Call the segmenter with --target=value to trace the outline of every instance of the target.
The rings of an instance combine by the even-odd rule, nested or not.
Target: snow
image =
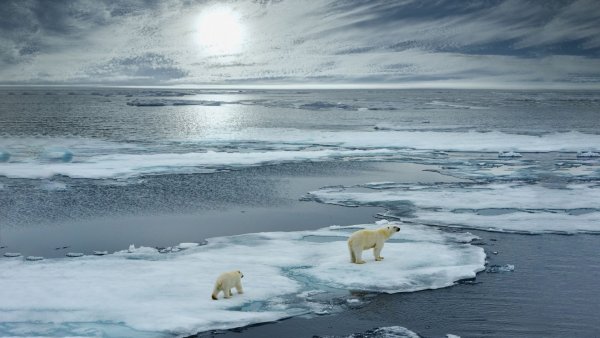
[[[579,232],[592,233],[600,232],[600,187],[592,183],[567,185],[562,188],[552,188],[537,184],[499,183],[493,184],[406,185],[400,184],[393,186],[387,183],[384,190],[357,191],[352,188],[326,188],[308,193],[306,198],[324,203],[348,206],[382,206],[388,209],[387,216],[397,216],[396,210],[405,211],[406,217],[413,217],[418,223],[442,226],[460,227],[487,230],[532,233],[575,233]]]
[[[85,256],[74,259],[49,259],[30,263],[18,258],[0,259],[0,280],[4,281],[0,293],[0,336],[26,336],[43,334],[46,324],[61,335],[77,335],[80,330],[92,325],[106,336],[127,330],[134,337],[140,332],[151,333],[155,336],[184,335],[211,329],[222,329],[269,321],[309,312],[317,307],[308,303],[309,294],[330,290],[365,290],[381,292],[406,292],[450,286],[460,279],[471,278],[484,269],[485,254],[481,248],[456,240],[457,236],[426,227],[401,224],[402,231],[386,244],[382,252],[385,260],[376,263],[366,252],[367,264],[360,265],[350,264],[345,239],[357,228],[378,227],[374,224],[340,228],[326,228],[314,231],[258,233],[209,239],[206,245],[179,244],[184,249],[176,253],[160,254],[155,248],[135,247],[104,256]],[[243,284],[245,293],[226,300],[212,301],[210,295],[214,281],[222,271],[241,270],[244,274]],[[464,239],[474,237],[466,234],[458,237]]]

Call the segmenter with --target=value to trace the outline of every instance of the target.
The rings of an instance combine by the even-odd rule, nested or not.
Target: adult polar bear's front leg
[[[236,289],[238,294],[243,294],[243,289],[241,284],[241,280],[240,280],[236,282],[235,287]]]
[[[380,261],[384,259],[384,257],[380,256],[381,251],[384,245],[384,241],[378,241],[373,249],[373,253],[376,261]]]

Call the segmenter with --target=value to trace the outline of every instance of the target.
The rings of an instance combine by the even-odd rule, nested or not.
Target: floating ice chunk
[[[313,337],[320,338],[356,338],[360,337],[369,338],[420,338],[420,336],[414,332],[403,327],[399,326],[392,326],[386,327],[377,328],[360,333],[357,333],[346,336],[329,336],[331,335],[321,336],[316,335]]]
[[[356,107],[351,106],[343,103],[342,102],[332,103],[333,102],[315,101],[317,102],[313,102],[300,105],[299,108],[302,109],[313,110],[330,109],[335,108],[333,109],[352,110],[356,110]]]
[[[25,259],[28,261],[39,261],[44,259],[44,257],[38,256],[27,256]]]
[[[135,245],[134,244],[130,244],[128,250],[129,253],[132,253],[136,251]]]
[[[58,191],[65,190],[67,189],[67,185],[65,183],[56,181],[44,181],[41,183],[41,187],[43,190],[52,191]]]
[[[83,253],[75,252],[70,252],[66,254],[67,257],[71,257],[73,258],[77,257],[81,257],[85,255]]]
[[[8,252],[7,252],[2,255],[5,257],[11,258],[14,257],[20,257],[21,255],[20,253]]]
[[[498,153],[498,157],[501,158],[514,158],[521,157],[523,156],[519,153],[513,151],[509,151],[505,152],[501,151]]]
[[[589,151],[585,152],[580,151],[577,153],[577,157],[580,158],[591,158],[600,157],[600,153],[596,152]]]
[[[181,100],[159,99],[135,99],[125,103],[130,106],[147,107],[173,106],[195,105],[206,106],[220,106],[222,102],[218,101],[212,101],[190,100]]]
[[[108,253],[108,251],[93,251],[93,255],[100,256],[107,255]]]
[[[446,338],[461,338],[460,336],[452,334],[446,334]]]
[[[70,150],[58,147],[55,147],[46,149],[41,155],[41,158],[47,161],[54,162],[71,162],[73,158],[73,154]]]
[[[0,260],[0,278],[4,286],[0,289],[0,319],[5,325],[0,325],[0,336],[16,336],[20,331],[32,335],[43,335],[41,324],[50,323],[64,336],[73,336],[92,322],[98,323],[97,336],[116,336],[114,329],[154,332],[154,336],[171,335],[183,336],[212,329],[223,329],[270,321],[314,311],[329,311],[328,307],[319,307],[296,295],[313,290],[317,291],[359,289],[386,292],[404,292],[450,286],[460,279],[471,278],[484,269],[485,257],[483,249],[473,245],[457,242],[443,232],[430,227],[403,225],[403,231],[410,235],[398,242],[387,242],[383,252],[386,259],[380,262],[370,260],[364,265],[350,264],[345,240],[351,229],[259,233],[209,239],[206,245],[190,247],[181,253],[161,254],[154,248],[138,247],[133,254],[126,250],[100,257],[84,256],[77,259],[51,259],[35,264],[27,264],[21,260]],[[215,279],[222,271],[235,270],[244,271],[244,294],[226,301],[214,301],[209,297]],[[310,241],[310,237],[319,237],[319,241]],[[372,224],[360,227],[378,227]],[[429,242],[438,236],[444,238]]]
[[[389,221],[384,219],[380,220],[379,220],[375,222],[375,224],[380,225],[384,225],[389,223]]]
[[[10,153],[6,151],[0,150],[0,163],[3,162],[8,162],[10,158]]]
[[[509,272],[511,272],[515,270],[515,266],[511,264],[507,264],[503,265],[492,265],[487,267],[485,271],[489,273]]]
[[[199,246],[199,243],[180,243],[177,247],[180,249],[188,249],[194,247]]]

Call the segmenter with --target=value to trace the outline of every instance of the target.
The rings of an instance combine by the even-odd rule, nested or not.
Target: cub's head
[[[241,271],[238,270],[237,272],[240,276],[240,278],[243,278],[244,276]]]

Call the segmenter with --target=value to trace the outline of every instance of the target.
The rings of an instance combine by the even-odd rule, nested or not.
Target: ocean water
[[[0,255],[0,300],[0,335],[19,336],[137,336],[186,335],[217,329],[227,329],[300,315],[309,316],[346,312],[370,306],[372,294],[413,293],[420,290],[464,287],[463,280],[478,280],[491,266],[490,255],[471,232],[506,233],[504,241],[532,234],[591,236],[593,242],[600,229],[600,92],[552,91],[432,90],[356,90],[286,91],[113,88],[34,88],[0,88]],[[388,260],[359,267],[348,265],[344,239],[354,229],[379,226],[373,216],[402,226],[400,234],[386,245]],[[213,302],[204,297],[219,272],[239,268],[246,274],[245,293],[229,302]],[[368,333],[400,331],[399,336],[411,336],[413,328],[400,322]],[[513,274],[527,273],[501,266],[494,269]],[[497,322],[476,329],[494,332]],[[276,281],[276,286],[260,285],[262,280]]]

